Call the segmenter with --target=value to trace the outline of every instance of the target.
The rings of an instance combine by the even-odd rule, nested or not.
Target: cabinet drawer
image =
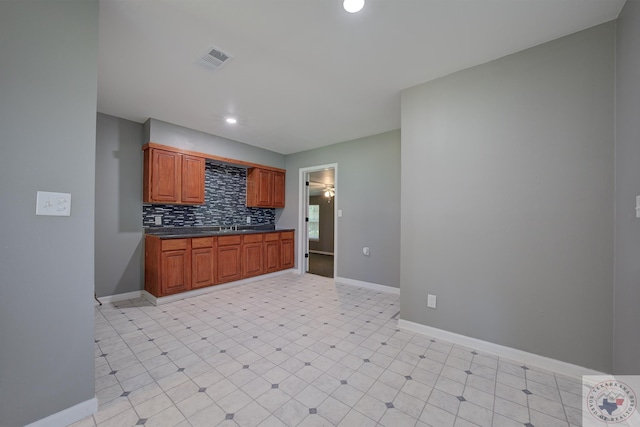
[[[230,236],[224,236],[218,237],[218,246],[239,245],[241,244],[241,236],[239,235],[234,235]]]
[[[252,235],[246,235],[242,236],[243,238],[243,243],[260,243],[264,240],[262,234],[254,234]]]
[[[212,247],[214,238],[212,237],[203,237],[201,238],[192,238],[192,248],[194,249],[201,248],[205,248]]]
[[[281,235],[281,239],[284,240],[289,239],[293,239],[294,237],[294,232],[292,231],[288,231],[286,232],[282,232]]]
[[[188,240],[190,239],[164,239],[166,240],[162,240],[162,251],[185,249],[188,247]]]
[[[280,240],[280,233],[268,233],[264,235],[264,238],[265,242],[273,241],[277,241]]]

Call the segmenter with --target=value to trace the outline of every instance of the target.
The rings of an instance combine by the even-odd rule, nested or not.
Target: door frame
[[[301,168],[299,170],[299,211],[298,215],[299,219],[298,230],[299,239],[298,246],[300,249],[298,257],[299,274],[303,275],[307,273],[308,265],[308,259],[305,255],[309,250],[309,245],[307,224],[305,220],[308,214],[309,197],[306,185],[308,174],[312,172],[321,171],[327,169],[334,169],[334,189],[335,193],[333,202],[334,216],[334,239],[333,258],[334,280],[337,275],[337,262],[339,249],[338,244],[338,202],[339,198],[338,181],[338,163],[327,164]]]

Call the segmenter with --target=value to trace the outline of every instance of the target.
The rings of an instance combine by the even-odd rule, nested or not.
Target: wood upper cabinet
[[[273,206],[276,208],[285,208],[285,179],[286,177],[284,172],[278,172],[274,171],[273,174],[274,187],[273,194]]]
[[[189,155],[182,155],[182,171],[181,202],[187,204],[204,204],[205,192],[205,159]]]
[[[180,185],[181,169],[182,163],[180,154],[161,150],[150,149],[145,151],[144,160],[144,194],[143,201],[147,203],[155,202],[178,203],[180,199]]]
[[[192,248],[191,253],[192,277],[192,288],[199,288],[214,285],[216,282],[216,263],[217,257],[215,239],[214,237],[204,237],[200,238],[191,238],[191,245]]]
[[[280,241],[281,243],[281,269],[293,268],[295,264],[295,252],[294,231],[288,231],[286,232],[282,232]]]
[[[176,152],[147,147],[144,152],[143,193],[143,203],[188,204],[203,204],[205,191],[205,159]]]
[[[262,234],[243,235],[242,256],[242,273],[243,278],[256,276],[264,273],[263,252],[264,254],[263,238]]]
[[[283,172],[258,168],[249,168],[247,171],[247,193],[246,206],[251,207],[276,208],[284,208],[285,204],[285,173]]]
[[[241,247],[241,235],[234,235],[230,236],[226,236],[218,237],[217,258],[217,283],[224,283],[241,279],[242,274],[241,265],[242,248]]]

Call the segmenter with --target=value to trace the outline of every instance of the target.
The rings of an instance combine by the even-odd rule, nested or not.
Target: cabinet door
[[[215,273],[215,262],[216,258],[214,250],[212,247],[194,248],[191,253],[192,263],[192,288],[199,288],[214,285],[216,280]]]
[[[205,192],[205,159],[203,158],[187,155],[182,156],[181,202],[187,204],[204,204]]]
[[[281,172],[273,172],[273,207],[278,208],[285,208],[285,174]]]
[[[263,243],[251,243],[243,245],[243,255],[242,259],[243,269],[243,277],[251,277],[263,274]]]
[[[266,170],[258,169],[257,203],[259,206],[270,207],[272,204],[273,182],[273,172]]]
[[[279,240],[275,241],[269,241],[265,242],[265,272],[268,273],[274,272],[280,270],[280,248],[281,244]]]
[[[232,246],[219,246],[217,250],[217,283],[224,283],[241,279],[241,245],[234,245]]]
[[[190,289],[190,277],[189,252],[186,248],[161,252],[161,263],[160,286],[162,295],[166,295],[186,291]]]
[[[268,207],[271,202],[271,191],[269,181],[271,178],[268,171],[257,168],[250,168],[247,170],[246,189],[246,206],[251,207]]]
[[[293,237],[289,238],[285,237],[286,233],[282,233],[284,238],[281,241],[281,269],[293,268],[295,264],[295,248],[294,241]]]
[[[163,202],[176,203],[180,202],[181,178],[181,154],[162,150],[152,149],[151,156],[151,189],[150,202]]]

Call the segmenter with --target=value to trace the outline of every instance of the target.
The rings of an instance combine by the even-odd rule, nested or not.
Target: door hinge
[[[307,180],[305,183],[306,186],[309,186],[310,184],[309,180],[308,182]]]
[[[305,258],[309,258],[309,254],[307,253],[305,253]]]
[[[305,222],[309,223],[307,222],[309,222],[309,218],[307,217],[305,218]]]

